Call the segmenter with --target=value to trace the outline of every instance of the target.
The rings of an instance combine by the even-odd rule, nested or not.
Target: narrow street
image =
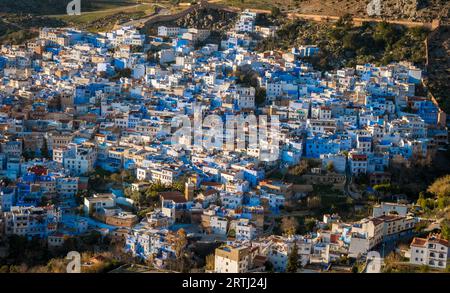
[[[345,194],[355,200],[358,200],[362,198],[361,194],[351,191],[352,177],[348,160],[348,158],[346,158],[346,168],[345,173],[346,179],[344,187],[344,190]]]

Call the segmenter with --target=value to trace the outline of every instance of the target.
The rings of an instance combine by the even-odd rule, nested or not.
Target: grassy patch
[[[153,4],[144,4],[142,5],[119,9],[113,8],[105,11],[89,12],[84,13],[78,16],[63,15],[53,16],[51,17],[65,22],[69,26],[73,26],[81,29],[85,29],[92,32],[104,31],[112,29],[115,24],[124,22],[144,17],[153,13],[154,12],[154,8]]]
[[[121,23],[146,16],[154,13],[156,5],[149,3],[142,3],[138,0],[82,0],[82,15],[76,16],[66,15],[66,6],[69,0],[26,0],[22,1],[0,0],[0,14],[3,14],[0,21],[0,42],[18,44],[26,41],[36,35],[34,29],[44,27],[62,27],[69,26],[87,30],[93,32],[104,31],[112,29],[115,24]]]
[[[267,0],[220,0],[222,1],[217,1],[218,4],[228,5],[229,6],[241,8],[259,9],[270,10],[272,7],[279,6],[278,3],[279,2]]]
[[[316,68],[324,70],[336,69],[345,66],[353,66],[370,62],[380,65],[384,65],[396,61],[411,61],[418,65],[423,65],[425,60],[425,48],[424,41],[428,33],[424,28],[410,28],[386,23],[368,24],[358,27],[352,26],[350,18],[344,17],[336,24],[310,22],[302,20],[287,21],[277,33],[275,37],[266,39],[258,45],[258,51],[274,50],[278,49],[287,50],[295,46],[312,44],[320,46],[320,54],[310,60]]]
[[[0,12],[8,13],[23,14],[45,15],[56,14],[63,14],[66,12],[66,8],[70,0],[19,0],[21,1],[13,0],[0,0]],[[140,2],[137,0],[81,0],[81,8],[83,12],[92,11],[103,10],[128,6],[135,5]]]

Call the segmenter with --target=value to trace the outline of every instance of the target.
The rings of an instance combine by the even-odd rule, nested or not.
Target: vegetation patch
[[[294,47],[302,45],[317,45],[320,49],[318,56],[312,57],[310,61],[317,69],[329,70],[371,62],[377,65],[385,65],[391,62],[407,60],[422,66],[425,62],[425,45],[424,41],[429,31],[422,28],[408,28],[383,22],[379,23],[367,23],[358,27],[352,25],[352,18],[348,15],[343,17],[335,24],[310,22],[302,20],[287,21],[279,30],[274,37],[268,38],[259,43],[257,51],[276,50],[289,50]]]

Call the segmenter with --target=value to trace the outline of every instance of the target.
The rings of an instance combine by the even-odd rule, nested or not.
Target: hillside
[[[449,82],[450,78],[450,26],[442,26],[430,36],[428,75],[429,79],[428,86],[435,97],[438,101],[445,112],[450,114],[450,86]]]
[[[71,0],[19,0],[21,1],[13,0],[0,0],[0,13],[25,14],[43,15],[58,14],[65,14],[67,5]],[[126,6],[134,5],[140,1],[135,0],[81,0],[82,12],[101,10]]]
[[[231,29],[237,19],[238,13],[212,8],[201,7],[197,8],[181,17],[168,21],[164,21],[152,22],[149,26],[148,24],[145,32],[151,34],[155,34],[158,26],[163,25],[169,26],[192,27],[204,29],[208,29],[214,32],[224,32]]]
[[[158,7],[155,5],[150,3],[141,4],[121,7],[115,7],[103,10],[99,10],[87,12],[75,16],[62,14],[63,15],[50,16],[50,18],[64,22],[66,26],[75,27],[77,28],[94,32],[110,30],[117,24],[125,23],[133,19],[138,19],[154,14]]]
[[[264,9],[269,10],[273,7],[277,7],[286,12],[293,12],[305,14],[311,14],[335,16],[342,16],[346,14],[350,14],[357,17],[368,17],[367,8],[367,4],[371,1],[367,0],[209,0],[212,2],[242,8]],[[445,22],[449,20],[450,1],[446,0],[381,0],[381,15],[377,18],[392,19],[405,19],[417,21],[430,22],[434,19],[442,18]]]
[[[36,34],[36,29],[42,27],[56,27],[71,26],[94,31],[110,29],[114,24],[126,21],[132,18],[139,18],[154,12],[154,8],[152,4],[140,4],[140,0],[82,0],[81,5],[82,15],[78,16],[70,16],[66,14],[66,7],[70,0],[24,0],[20,1],[8,0],[0,0],[0,43],[20,43]]]
[[[320,49],[319,57],[309,60],[317,67],[324,70],[335,69],[344,66],[352,66],[369,62],[380,64],[386,64],[395,61],[407,60],[424,67],[425,61],[425,48],[424,41],[428,32],[424,29],[418,28],[407,28],[386,23],[368,24],[358,27],[354,27],[349,19],[343,18],[335,25],[328,23],[319,23],[301,20],[286,21],[273,38],[268,38],[259,43],[257,49],[260,51],[275,50],[279,49],[286,50],[296,46],[308,44],[318,45]]]

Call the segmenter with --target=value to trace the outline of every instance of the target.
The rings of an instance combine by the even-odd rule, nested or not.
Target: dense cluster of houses
[[[275,272],[285,272],[293,249],[297,249],[300,266],[316,265],[325,270],[330,264],[338,262],[349,257],[358,259],[382,244],[387,244],[404,236],[412,235],[417,220],[409,212],[409,208],[406,204],[382,203],[374,206],[372,216],[353,223],[343,223],[337,214],[325,214],[322,221],[315,222],[316,232],[305,235],[295,235],[283,236],[271,235],[256,237],[252,241],[238,240],[229,241],[215,250],[214,272],[223,273],[240,273],[266,271],[268,261]],[[415,237],[411,243],[410,248],[404,255],[409,257],[411,265],[424,265],[437,269],[446,269],[449,249],[449,242],[440,236],[431,234],[426,238]]]
[[[407,162],[416,158],[429,156],[447,144],[446,114],[429,98],[415,95],[415,89],[422,82],[422,70],[408,63],[395,63],[380,67],[369,63],[322,74],[303,59],[318,54],[320,48],[309,43],[284,53],[276,51],[258,53],[252,49],[256,43],[255,34],[264,37],[273,35],[277,27],[256,25],[256,13],[244,11],[233,28],[219,44],[209,44],[210,31],[204,29],[160,26],[155,36],[143,35],[133,27],[122,27],[111,32],[94,34],[73,29],[43,28],[35,39],[22,45],[1,45],[0,52],[0,173],[3,179],[0,194],[0,236],[14,234],[30,237],[48,238],[50,246],[61,246],[66,237],[74,237],[95,229],[125,242],[125,250],[140,258],[151,259],[156,266],[163,268],[167,259],[173,258],[176,230],[183,226],[191,237],[211,241],[221,240],[227,244],[215,250],[215,272],[260,271],[268,259],[278,272],[286,269],[288,255],[296,243],[303,264],[314,263],[327,264],[343,255],[361,256],[391,237],[411,231],[416,221],[402,205],[386,204],[375,208],[373,216],[354,223],[342,223],[337,215],[325,215],[323,222],[317,222],[318,232],[305,235],[275,236],[265,229],[265,214],[279,212],[294,195],[292,184],[266,179],[271,171],[296,165],[304,158],[320,159],[323,165],[311,175],[311,182],[341,183],[349,176],[368,176],[374,184],[390,182],[390,175],[386,170],[392,160]],[[252,114],[275,116],[279,118],[279,151],[275,160],[263,160],[261,148],[250,144],[239,148],[234,143],[222,148],[210,148],[201,143],[181,148],[170,139],[181,124],[173,123],[178,116],[194,120],[198,107],[202,118],[214,113],[224,120],[230,114],[246,118]],[[75,195],[88,189],[88,176],[98,168],[111,172],[130,171],[136,178],[130,189],[140,192],[154,182],[170,186],[183,179],[184,192],[170,191],[159,194],[160,206],[140,219],[129,210],[136,204],[119,190],[83,198],[83,216],[72,213],[78,205]],[[449,244],[430,238],[414,240],[412,247],[428,247],[428,243]],[[237,72],[251,72],[258,85],[242,82]],[[207,132],[216,127],[206,124],[200,127],[204,134],[200,141],[210,139]],[[413,258],[420,262],[429,260],[414,253]],[[245,123],[236,126],[249,130]]]
[[[342,222],[337,214],[325,214],[322,221],[315,222],[316,232],[303,235],[291,235],[287,236],[267,235],[255,238],[251,241],[239,240],[229,241],[224,245],[216,249],[215,254],[214,272],[227,272],[234,273],[251,272],[259,269],[263,271],[269,261],[272,265],[275,272],[285,272],[288,264],[288,259],[293,249],[297,248],[300,265],[305,266],[310,265],[316,265],[325,269],[330,264],[346,257],[357,258],[362,257],[382,243],[410,234],[415,226],[416,219],[407,213],[409,208],[403,204],[383,203],[374,207],[372,216],[353,223]],[[447,254],[448,246],[447,241],[447,250],[442,252]]]

